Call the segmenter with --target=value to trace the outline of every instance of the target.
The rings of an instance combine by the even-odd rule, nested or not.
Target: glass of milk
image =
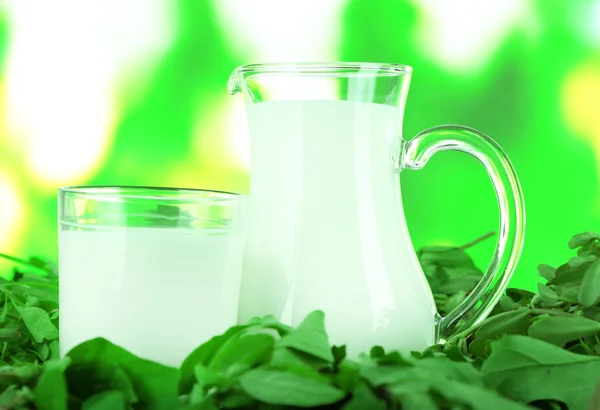
[[[244,195],[204,190],[140,187],[64,187],[59,190],[59,256],[60,348],[62,356],[79,343],[97,337],[103,337],[141,357],[177,367],[194,348],[236,323],[242,266],[244,209],[246,200]]]

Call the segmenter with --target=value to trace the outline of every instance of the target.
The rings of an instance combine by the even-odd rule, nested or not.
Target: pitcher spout
[[[398,107],[403,111],[412,69],[408,66],[397,64],[373,63],[349,63],[290,63],[250,64],[237,67],[230,76],[228,82],[228,93],[233,94],[242,93],[246,103],[260,103],[270,101],[304,101],[325,100],[329,101],[342,100],[375,103]]]

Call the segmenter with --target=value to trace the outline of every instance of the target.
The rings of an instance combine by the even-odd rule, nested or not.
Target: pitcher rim
[[[367,62],[278,62],[276,63],[255,63],[238,66],[236,70],[239,73],[250,73],[254,72],[267,73],[325,73],[339,71],[358,71],[366,69],[376,71],[381,71],[389,73],[406,74],[412,73],[413,69],[410,65],[391,63]]]

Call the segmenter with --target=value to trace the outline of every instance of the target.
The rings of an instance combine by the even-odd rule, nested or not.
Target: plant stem
[[[457,339],[460,339],[468,336],[474,332],[483,325],[486,321],[484,320],[477,324],[472,326],[465,330],[456,334],[451,336],[444,344],[450,344],[454,343]]]
[[[487,233],[478,238],[463,245],[458,248],[458,249],[463,250],[467,249],[495,235],[495,231],[491,231]]]
[[[37,270],[40,270],[48,273],[48,270],[44,268],[29,261],[20,258],[5,254],[1,253],[0,254],[0,259],[4,258],[12,262],[23,265],[33,268]]]

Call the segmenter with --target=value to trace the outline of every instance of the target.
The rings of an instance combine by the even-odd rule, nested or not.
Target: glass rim
[[[248,64],[240,66],[235,69],[240,73],[308,73],[314,73],[349,72],[359,72],[364,70],[378,72],[394,73],[399,74],[411,74],[414,69],[410,66],[402,64],[371,62],[279,62],[277,63],[270,63]]]
[[[203,189],[171,187],[145,186],[125,185],[81,185],[77,186],[63,186],[58,189],[58,194],[66,194],[73,195],[84,198],[101,200],[104,199],[130,199],[147,200],[170,201],[208,202],[235,201],[244,200],[249,196],[245,194],[226,191]]]

